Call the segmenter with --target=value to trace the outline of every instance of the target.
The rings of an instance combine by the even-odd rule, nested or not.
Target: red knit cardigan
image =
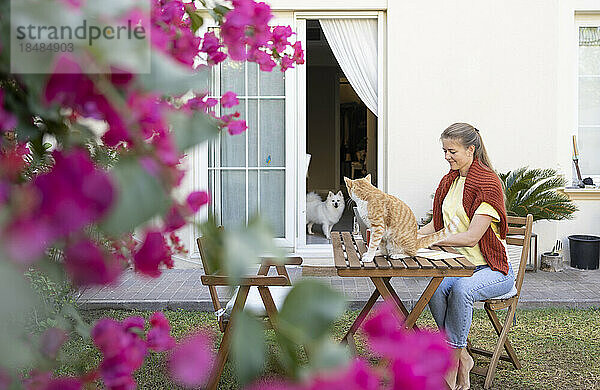
[[[468,217],[472,220],[476,210],[482,202],[487,202],[497,211],[500,217],[499,229],[501,238],[505,240],[508,228],[502,185],[497,175],[482,165],[476,158],[469,169],[465,182],[462,203]],[[509,269],[507,256],[503,245],[490,226],[480,239],[479,246],[484,257],[491,269],[499,271],[506,275]],[[436,231],[443,228],[442,204],[452,184],[459,174],[459,170],[450,170],[441,180],[434,197],[433,216],[434,227]]]

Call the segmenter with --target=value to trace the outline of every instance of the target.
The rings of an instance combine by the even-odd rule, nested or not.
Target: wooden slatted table
[[[417,319],[442,281],[445,276],[455,277],[472,276],[475,266],[463,257],[440,260],[432,260],[417,256],[394,260],[381,256],[376,256],[373,262],[361,262],[361,256],[366,250],[365,245],[361,239],[355,240],[350,232],[331,232],[331,237],[334,255],[334,263],[339,277],[369,277],[375,286],[375,290],[342,340],[347,343],[356,355],[356,348],[354,340],[355,333],[380,296],[387,302],[392,302],[398,310],[406,328],[414,328]],[[412,310],[409,312],[390,283],[391,277],[428,277],[432,278]]]

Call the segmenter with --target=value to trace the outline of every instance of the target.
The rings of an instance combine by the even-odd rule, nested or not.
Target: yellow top
[[[442,204],[442,214],[445,227],[449,225],[449,221],[456,217],[457,227],[457,232],[466,232],[470,224],[470,220],[465,211],[463,205],[463,194],[466,177],[458,176],[452,184]],[[481,252],[479,245],[477,244],[473,247],[456,247],[455,249],[464,256],[472,263],[477,266],[487,264]],[[488,215],[492,217],[491,227],[495,234],[499,237],[498,223],[500,222],[500,217],[497,211],[488,203],[482,202],[475,212],[475,214],[479,214]]]

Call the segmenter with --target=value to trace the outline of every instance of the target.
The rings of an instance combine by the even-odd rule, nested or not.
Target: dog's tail
[[[457,232],[457,220],[451,220],[448,226],[443,229],[431,234],[420,237],[417,241],[417,249],[426,248],[444,239],[453,233]]]
[[[318,203],[322,202],[322,200],[320,196],[316,193],[315,192],[311,192],[307,194],[306,202],[307,204],[312,203]]]

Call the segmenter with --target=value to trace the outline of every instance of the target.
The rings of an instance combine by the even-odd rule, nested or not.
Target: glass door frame
[[[294,243],[296,216],[295,210],[296,192],[296,151],[295,142],[296,136],[294,131],[295,117],[295,109],[294,98],[296,93],[295,74],[296,69],[288,69],[284,75],[285,110],[284,115],[285,121],[284,125],[285,137],[285,156],[284,177],[285,187],[284,194],[285,198],[284,215],[284,237],[275,239],[277,245],[289,251],[293,251]],[[205,142],[193,148],[188,158],[192,169],[188,170],[189,181],[192,188],[209,190],[209,142]],[[291,25],[293,29],[293,11],[283,12],[275,11],[270,25]],[[196,226],[191,226],[188,243],[191,258],[199,258],[199,253],[195,243],[195,238],[202,235]],[[203,207],[195,218],[195,223],[201,223],[207,220],[210,207]],[[215,67],[211,80],[211,87],[217,84],[217,91],[220,87],[220,67]],[[203,28],[217,27],[215,23],[211,23],[206,19],[207,24]],[[248,202],[248,196],[246,192],[246,202]],[[213,199],[215,203],[219,199]],[[280,72],[275,69],[273,71]]]
[[[386,13],[382,11],[333,11],[329,12],[296,12],[294,15],[296,31],[304,49],[307,49],[306,30],[306,21],[310,19],[337,18],[347,18],[378,19],[378,38],[377,42],[378,64],[378,109],[379,115],[377,119],[377,167],[378,187],[384,191],[387,187],[387,178],[386,117],[385,113],[387,101],[384,82],[386,69],[385,65],[386,59]],[[295,252],[306,257],[329,257],[333,256],[331,244],[306,244],[306,175],[307,115],[306,111],[307,97],[307,64],[298,68],[296,74],[297,92],[296,96],[297,128],[297,165],[298,169],[297,176],[297,231],[295,245]],[[307,62],[311,60],[307,58]]]

